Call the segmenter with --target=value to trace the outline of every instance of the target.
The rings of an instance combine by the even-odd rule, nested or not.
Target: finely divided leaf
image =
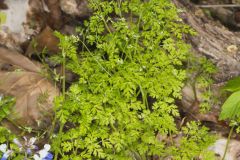
[[[239,91],[240,89],[240,77],[236,77],[228,81],[224,88],[223,89],[227,91],[234,92]]]
[[[222,111],[221,111],[219,119],[222,120],[229,119],[227,118],[231,119],[235,118],[238,115],[240,115],[240,91],[236,91],[238,92],[233,93],[225,102],[222,107]]]

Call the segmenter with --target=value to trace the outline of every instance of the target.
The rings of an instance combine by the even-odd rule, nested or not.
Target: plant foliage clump
[[[209,60],[205,57],[194,57],[194,56],[190,54],[188,60],[188,65],[187,70],[188,76],[186,77],[189,77],[188,80],[193,89],[195,101],[200,101],[200,112],[204,113],[208,111],[210,111],[212,105],[213,106],[216,102],[216,97],[215,99],[211,89],[211,85],[213,84],[213,80],[212,76],[217,72],[217,69],[215,65]],[[197,90],[199,90],[204,93],[200,94],[202,95],[197,95]],[[199,100],[198,97],[201,97]]]
[[[145,1],[137,0],[125,1],[89,0],[89,4],[93,11],[93,15],[84,24],[79,30],[80,34],[78,41],[82,46],[82,51],[78,54],[76,45],[77,41],[77,37],[69,37],[58,34],[64,63],[68,69],[79,75],[79,81],[71,85],[69,91],[64,95],[56,100],[57,117],[60,121],[63,127],[63,132],[60,131],[53,143],[53,148],[59,152],[63,159],[111,159],[124,160],[137,158],[148,159],[154,155],[167,157],[171,153],[165,142],[156,139],[156,135],[162,135],[166,136],[179,133],[173,118],[179,116],[178,110],[174,103],[175,98],[181,98],[181,90],[186,74],[182,66],[182,62],[186,59],[186,56],[189,51],[189,47],[182,39],[183,34],[193,32],[189,27],[183,24],[174,5],[169,0],[153,0]],[[200,144],[191,142],[198,150],[200,145],[204,146],[210,142],[197,137]],[[185,157],[192,158],[200,154],[200,151]],[[191,141],[196,141],[193,137]]]

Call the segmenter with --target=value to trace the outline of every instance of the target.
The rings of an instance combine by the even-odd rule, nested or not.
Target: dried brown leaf
[[[49,24],[52,28],[56,29],[60,29],[62,27],[63,23],[63,19],[61,9],[59,4],[59,0],[45,0],[46,5],[47,4],[49,11],[50,9],[50,14],[47,21],[48,21],[48,26]]]
[[[52,102],[55,96],[57,96],[59,92],[46,78],[37,73],[22,71],[17,72],[0,72],[0,92],[9,95],[16,97],[16,104],[13,108],[12,112],[9,116],[9,118],[19,125],[22,126],[30,126],[35,129],[44,127],[48,124],[49,125],[51,114],[52,116]]]
[[[27,71],[34,72],[40,72],[41,70],[41,68],[35,63],[17,52],[6,49],[7,48],[0,47],[0,63],[8,64],[16,66],[21,69],[23,69]]]
[[[41,68],[33,62],[27,58],[20,54],[16,52],[10,51],[4,48],[0,48],[0,62],[9,63],[7,64],[18,66],[21,71],[14,71],[10,72],[4,71],[0,71],[0,93],[13,96],[16,98],[16,103],[12,110],[12,111],[8,118],[12,121],[17,125],[26,127],[30,127],[34,129],[40,129],[45,128],[50,125],[51,119],[51,115],[53,114],[52,105],[53,100],[55,96],[59,95],[59,91],[47,78],[40,74]]]
[[[53,30],[49,27],[47,26],[40,34],[35,37],[28,47],[27,52],[26,50],[26,55],[30,57],[35,51],[40,52],[41,52],[46,48],[50,54],[58,53],[60,51],[58,46],[59,40],[55,35],[54,37]],[[36,43],[36,46],[34,46],[34,43]]]

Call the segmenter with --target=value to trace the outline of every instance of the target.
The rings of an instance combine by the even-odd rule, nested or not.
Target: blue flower
[[[41,150],[37,153],[39,154],[34,154],[34,160],[52,160],[53,158],[53,156],[49,151],[51,147],[49,144],[45,144],[44,147],[45,148]]]
[[[0,151],[3,152],[3,157],[2,155],[1,160],[7,160],[8,157],[12,154],[12,150],[8,150],[7,147],[7,145],[5,144],[1,144],[0,147]]]
[[[49,151],[47,155],[43,160],[52,160],[53,158],[53,156]]]

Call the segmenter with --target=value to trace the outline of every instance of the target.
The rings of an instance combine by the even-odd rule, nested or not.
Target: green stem
[[[63,74],[62,79],[63,77],[62,84],[62,93],[65,101],[65,94],[66,88],[65,90],[66,84],[66,75],[65,77],[66,73],[65,74],[66,66],[66,59],[64,55],[63,59],[63,63],[62,66],[63,64],[62,71],[62,76]]]
[[[149,107],[147,97],[147,93],[146,95],[142,87],[141,88],[141,84],[140,86],[139,84],[142,96],[143,103],[146,108],[149,109]]]
[[[65,78],[66,74],[65,72],[66,68],[65,70],[66,66],[66,55],[64,49],[62,51],[63,60],[62,65],[62,88],[63,102],[65,101],[66,89],[65,90],[66,84],[66,76]],[[63,131],[64,123],[60,122],[59,134],[59,138],[57,139],[58,141],[58,145],[61,145],[61,138]],[[57,160],[58,158],[59,150],[56,150],[54,160]]]
[[[142,13],[141,13],[138,20],[137,27],[139,33],[141,20],[142,16]],[[138,46],[139,38],[140,37],[137,37],[135,43],[135,47],[136,47]],[[136,54],[138,49],[136,48],[135,48],[134,53],[135,56]]]
[[[225,158],[227,151],[228,146],[230,142],[230,139],[234,129],[234,126],[233,126],[230,131],[228,137],[227,142],[224,153],[222,160],[225,160]]]
[[[79,40],[83,45],[86,49],[88,53],[92,56],[99,66],[111,77],[111,74],[103,67],[99,61],[95,59],[93,54],[91,52],[83,41],[79,39]]]
[[[115,124],[110,123],[110,125],[114,131],[118,131],[117,130],[114,125]]]
[[[174,143],[171,131],[169,131],[170,139],[172,145],[174,145]]]
[[[122,1],[120,0],[116,1],[118,2],[118,7],[120,11],[120,17],[122,17],[121,6]]]
[[[109,33],[112,33],[105,19],[103,18],[105,17],[101,17],[103,21],[105,26]]]
[[[53,134],[56,124],[57,119],[56,112],[57,112],[55,107],[53,107],[53,108],[55,114],[53,115],[53,117],[54,115],[52,124],[49,134],[50,140],[52,138]],[[55,80],[54,82],[54,86],[56,90],[57,89],[57,85]]]

